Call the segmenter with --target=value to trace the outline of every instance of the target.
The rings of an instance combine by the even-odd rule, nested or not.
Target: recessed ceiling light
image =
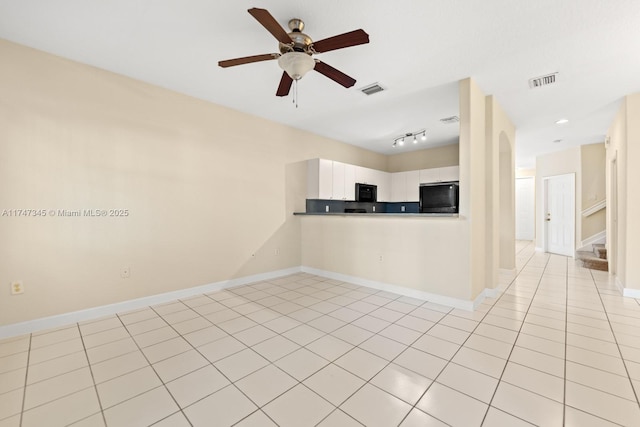
[[[568,123],[569,121],[568,119],[562,118],[564,119],[560,119],[555,122],[555,123],[559,125]]]

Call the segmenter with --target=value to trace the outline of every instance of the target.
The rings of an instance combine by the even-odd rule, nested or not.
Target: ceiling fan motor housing
[[[293,51],[298,52],[303,52],[311,54],[310,47],[313,42],[313,40],[307,35],[301,32],[304,27],[304,23],[301,19],[296,18],[289,20],[288,27],[292,31],[288,34],[292,41],[293,46],[282,43],[279,43],[279,49],[282,54]]]

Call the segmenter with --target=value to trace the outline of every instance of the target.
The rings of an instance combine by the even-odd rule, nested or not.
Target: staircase
[[[607,250],[604,244],[593,244],[593,251],[577,251],[577,259],[581,262],[583,267],[603,271],[608,271]]]

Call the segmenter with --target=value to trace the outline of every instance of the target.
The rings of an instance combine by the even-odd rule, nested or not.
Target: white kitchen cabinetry
[[[373,169],[357,166],[355,168],[355,178],[357,183],[374,184],[374,176],[377,171]]]
[[[390,202],[415,202],[419,201],[419,192],[420,176],[419,171],[408,171],[404,172],[391,173],[391,193]]]
[[[345,200],[351,201],[355,200],[355,187],[356,179],[355,177],[356,165],[344,164],[345,167],[344,172],[344,194]]]
[[[390,200],[390,189],[391,183],[390,174],[386,172],[368,168],[357,166],[355,166],[355,183],[369,184],[377,186],[377,202],[386,202]]]
[[[332,199],[341,200],[345,199],[345,185],[344,181],[345,177],[345,165],[346,164],[334,161],[333,163],[332,178],[332,184],[333,188],[332,195]]]
[[[355,183],[377,185],[377,202],[415,202],[419,200],[419,184],[459,181],[459,166],[455,166],[391,173],[330,160],[322,159],[310,159],[308,165],[307,199],[344,200],[355,201]]]
[[[419,171],[419,183],[433,183],[442,182],[459,181],[459,166],[450,166],[448,167],[434,168],[428,169],[424,169]]]
[[[439,175],[441,182],[459,181],[459,166],[450,166],[446,167],[438,168],[440,171]]]
[[[388,172],[374,170],[373,179],[373,184],[377,185],[377,202],[386,202],[390,201],[391,195],[391,176]]]
[[[322,159],[312,159],[308,161],[307,194],[307,199],[344,200],[355,200],[355,166],[339,162]]]
[[[312,159],[308,161],[307,168],[308,168],[307,187],[307,199],[331,199],[333,196],[333,161],[322,159]]]

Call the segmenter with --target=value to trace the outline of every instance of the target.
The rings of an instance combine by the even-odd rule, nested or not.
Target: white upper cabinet
[[[376,170],[364,167],[356,166],[355,169],[355,175],[356,183],[374,184],[374,177]]]
[[[322,159],[312,159],[308,161],[307,194],[307,199],[344,200],[355,200],[355,166],[339,162]]]
[[[391,193],[390,202],[401,202],[406,201],[407,192],[406,191],[407,186],[406,183],[406,176],[405,172],[400,172],[396,173],[391,173]]]
[[[419,202],[419,171],[415,171],[409,171],[405,172],[406,176],[406,201],[413,202]]]
[[[356,165],[344,164],[345,167],[344,172],[344,196],[345,200],[349,200],[351,201],[355,200],[355,190],[356,176],[355,178]]]
[[[393,173],[389,173],[382,171],[324,159],[310,159],[308,163],[307,199],[346,200],[351,201],[355,200],[355,183],[377,185],[377,202],[414,202],[419,200],[419,184],[424,183],[459,181],[459,166],[454,166]]]
[[[446,167],[425,169],[419,171],[419,183],[431,183],[442,182],[459,181],[459,166],[450,166]]]
[[[419,183],[420,185],[419,171],[408,171],[404,172],[391,173],[391,193],[390,202],[408,202],[419,201]]]
[[[333,161],[322,159],[312,159],[307,162],[308,175],[307,180],[307,199],[331,199],[333,194]]]
[[[390,201],[391,195],[391,174],[383,171],[379,171],[375,170],[373,178],[373,184],[377,185],[377,202],[386,202]]]
[[[419,182],[422,183],[427,183],[438,182],[439,180],[439,171],[438,173],[439,168],[431,168],[429,169],[423,169],[419,171]]]
[[[345,199],[345,165],[346,164],[334,161],[333,164],[332,185],[333,187],[332,195],[332,199],[341,200]]]
[[[377,185],[377,201],[382,202],[389,201],[391,192],[390,189],[391,183],[390,174],[386,172],[368,168],[357,166],[355,166],[355,183],[360,183],[373,185]]]
[[[437,168],[440,170],[440,181],[442,182],[459,181],[459,166],[450,166],[448,167]]]

